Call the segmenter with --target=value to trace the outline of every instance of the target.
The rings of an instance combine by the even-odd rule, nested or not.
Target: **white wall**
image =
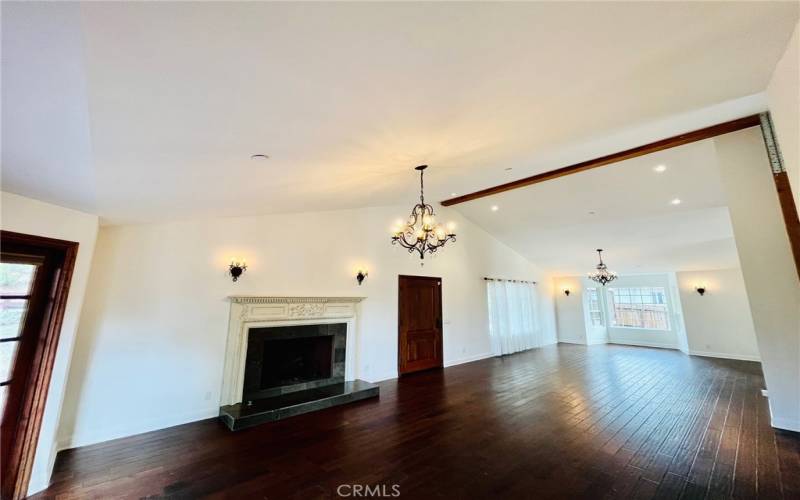
[[[606,306],[602,287],[584,276],[561,276],[553,278],[556,307],[557,333],[559,342],[591,345],[607,343],[608,337],[606,323]],[[584,292],[589,288],[597,288],[603,322],[602,326],[596,326],[592,324],[589,314],[588,295]],[[570,294],[566,295],[563,289],[570,289]]]
[[[756,361],[760,359],[742,273],[739,268],[717,270],[667,273],[659,275],[623,276],[609,286],[664,286],[668,288],[672,332],[665,332],[612,328],[608,330],[614,335],[609,338],[604,327],[592,327],[586,312],[586,303],[584,291],[588,286],[600,289],[604,318],[607,322],[607,305],[602,288],[579,276],[557,277],[553,279],[556,296],[557,325],[559,341],[574,343],[602,343],[607,340],[614,342],[676,348],[688,354]],[[709,290],[702,298],[695,290],[696,284],[705,284]],[[565,287],[570,287],[571,293],[568,298],[560,291]]]
[[[727,199],[755,330],[769,397],[773,426],[800,432],[800,287],[775,187],[760,131],[757,127],[714,138],[721,176]]]
[[[579,277],[557,277],[552,279],[555,298],[558,341],[566,343],[587,344],[587,338],[583,305],[583,280]],[[569,296],[564,294],[565,287],[571,291]]]
[[[55,360],[29,487],[30,494],[45,488],[48,484],[56,452],[56,439],[68,372],[89,274],[98,228],[98,217],[30,199],[2,191],[0,195],[0,225],[4,230],[71,241],[80,243],[71,283]]]
[[[770,110],[792,190],[796,207],[800,208],[800,23],[798,23],[788,44],[785,53],[776,66],[767,89],[768,106]]]
[[[677,273],[680,294],[687,334],[690,354],[696,355],[760,361],[751,312],[741,268]],[[695,290],[695,286],[704,286],[707,292],[701,297]]]
[[[442,209],[440,220],[454,219],[458,225],[458,242],[448,244],[439,256],[420,267],[419,259],[390,244],[389,229],[394,220],[406,214],[407,206],[315,213],[229,218],[148,225],[101,227],[71,373],[60,435],[62,446],[77,446],[217,415],[229,308],[226,296],[233,294],[366,296],[360,307],[356,376],[373,381],[397,376],[397,274],[433,275],[443,277],[444,364],[448,365],[490,356],[484,276],[534,279],[540,282],[545,336],[551,344],[556,341],[550,278],[542,275],[530,263],[451,210]],[[249,269],[235,285],[226,274],[228,259],[233,255],[246,257]],[[362,287],[356,285],[355,270],[363,264],[370,272]]]

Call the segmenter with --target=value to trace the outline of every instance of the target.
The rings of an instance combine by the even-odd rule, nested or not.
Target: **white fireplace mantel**
[[[365,297],[329,297],[319,296],[307,297],[293,296],[289,297],[271,296],[230,296],[230,313],[220,405],[224,406],[241,402],[242,398],[248,334],[249,328],[257,328],[326,323],[347,323],[345,371],[345,380],[355,380],[355,353],[358,304]]]

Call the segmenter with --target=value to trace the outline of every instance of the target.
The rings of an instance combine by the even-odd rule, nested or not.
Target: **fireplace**
[[[232,296],[231,301],[219,415],[221,420],[230,430],[238,430],[306,413],[379,396],[379,386],[356,378],[355,353],[358,304],[363,297],[306,297]]]
[[[343,323],[254,328],[249,329],[242,399],[248,401],[304,390],[344,381],[345,348],[347,325]]]

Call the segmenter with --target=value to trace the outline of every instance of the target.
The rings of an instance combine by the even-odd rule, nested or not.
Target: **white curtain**
[[[528,283],[493,280],[486,280],[490,326],[490,335],[493,354],[497,356],[513,353],[541,346],[542,342],[537,303],[537,294],[534,284]]]

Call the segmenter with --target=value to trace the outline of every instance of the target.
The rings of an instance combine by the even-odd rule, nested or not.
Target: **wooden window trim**
[[[13,430],[13,439],[10,447],[2,449],[2,478],[0,482],[0,497],[15,500],[26,496],[46,402],[57,348],[79,244],[75,242],[0,230],[0,240],[4,245],[11,244],[25,245],[53,252],[57,257],[57,267],[53,271],[52,286],[42,292],[50,295],[49,307],[42,311],[42,326],[31,356],[31,367],[21,395],[19,413],[16,418],[3,416],[3,426]],[[5,427],[2,435],[7,436]]]

